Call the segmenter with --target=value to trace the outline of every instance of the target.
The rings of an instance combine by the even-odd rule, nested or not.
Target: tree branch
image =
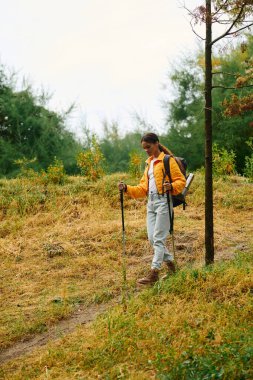
[[[188,11],[191,16],[195,18],[196,16],[191,10],[186,7],[185,3],[181,3],[181,5],[179,0],[179,5],[180,3],[181,7]]]
[[[219,88],[231,90],[239,90],[244,88],[253,87],[253,83],[252,85],[248,85],[237,87],[227,87],[219,85],[212,86],[212,89],[217,88]]]
[[[222,22],[226,23],[224,22],[229,23],[232,21],[228,19],[223,19],[225,20],[220,20],[219,23],[224,23]],[[245,23],[253,22],[253,20],[245,20],[241,22],[242,24]]]
[[[245,7],[245,4],[243,4],[240,11],[235,19],[232,23],[230,27],[221,35],[215,39],[211,42],[211,46],[215,44],[218,41],[223,38],[227,35],[231,33],[230,32],[234,26],[240,18],[242,14]]]
[[[217,9],[212,15],[212,17],[219,13],[222,8],[223,10],[223,7],[227,4],[229,0],[226,0],[225,3],[224,3],[220,6],[221,7]]]
[[[253,24],[253,23],[250,24],[245,26],[233,32],[228,33],[227,35],[231,35],[239,32],[247,28],[250,28]]]
[[[240,74],[228,73],[229,72],[215,71],[217,72],[212,72],[212,75],[221,74],[222,74],[235,77],[237,78],[239,75]]]
[[[194,29],[192,25],[192,21],[190,21],[190,25],[192,30],[197,37],[198,37],[203,41],[205,41],[205,38],[204,38],[197,33]]]
[[[192,17],[192,19],[196,19],[196,14],[194,14],[191,10],[186,7],[185,3],[183,4],[181,3],[182,8],[183,8],[189,12],[189,13]],[[204,38],[198,34],[195,30],[192,25],[192,21],[191,19],[190,24],[191,28],[195,35],[202,40],[205,41],[205,38]],[[179,3],[180,5],[180,2]]]
[[[217,16],[212,15],[212,19],[215,19],[215,22],[219,22],[219,21],[221,18],[226,16],[227,14],[226,12],[222,12],[218,14],[217,15]],[[230,20],[226,20],[229,21],[231,24],[231,18]]]

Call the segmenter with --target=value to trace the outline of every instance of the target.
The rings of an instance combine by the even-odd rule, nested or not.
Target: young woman
[[[175,272],[175,265],[173,260],[173,256],[168,250],[166,246],[166,241],[170,228],[170,218],[166,192],[168,191],[173,195],[179,194],[183,189],[186,182],[185,178],[181,172],[177,163],[173,156],[172,152],[159,143],[158,135],[152,133],[147,133],[142,137],[141,142],[142,147],[149,156],[146,162],[146,168],[138,186],[131,186],[121,182],[118,184],[119,190],[123,190],[129,196],[133,198],[140,198],[148,196],[147,213],[147,226],[148,238],[153,248],[154,253],[150,271],[147,276],[138,280],[138,284],[151,284],[156,282],[159,277],[159,271],[164,261],[170,272]],[[165,154],[170,154],[170,168],[172,183],[170,183],[167,174],[166,176],[163,161]],[[171,203],[171,211],[173,210],[172,201]]]

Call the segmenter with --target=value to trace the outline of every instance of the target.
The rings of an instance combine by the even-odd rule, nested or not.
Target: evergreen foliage
[[[183,59],[180,67],[173,70],[170,79],[176,90],[176,94],[175,99],[164,104],[167,116],[168,130],[167,136],[168,140],[172,142],[172,150],[186,158],[193,169],[197,168],[204,164],[204,72],[203,53],[199,53],[194,56],[196,57]],[[235,153],[236,157],[236,168],[239,173],[242,173],[245,165],[245,156],[250,155],[250,149],[245,142],[249,139],[252,134],[252,119],[253,113],[249,106],[246,111],[236,115],[231,115],[227,110],[228,101],[224,101],[231,98],[231,93],[236,92],[235,96],[242,97],[246,97],[251,94],[253,88],[247,87],[243,88],[239,88],[235,90],[226,89],[235,87],[235,78],[242,78],[245,73],[248,69],[248,62],[253,53],[253,37],[250,35],[246,35],[246,48],[242,49],[241,43],[234,47],[229,49],[223,55],[215,57],[213,61],[214,75],[214,86],[222,86],[222,88],[213,88],[213,139],[219,146]]]
[[[14,84],[6,77],[3,66],[0,70],[0,170],[0,175],[5,176],[12,176],[18,174],[18,169],[14,161],[25,157],[28,159],[37,158],[32,167],[37,170],[48,167],[53,161],[55,156],[63,162],[68,173],[72,173],[76,170],[75,157],[77,152],[80,148],[72,133],[66,130],[64,123],[65,119],[65,115],[60,115],[55,112],[50,110],[45,107],[45,96],[36,96],[33,92],[29,85],[28,87],[16,92]]]
[[[168,128],[167,137],[171,149],[175,155],[185,157],[188,162],[191,169],[195,169],[201,167],[204,163],[204,116],[203,73],[202,68],[196,64],[196,59],[186,58],[182,62],[179,68],[174,69],[170,76],[170,80],[176,91],[175,100],[164,103]]]

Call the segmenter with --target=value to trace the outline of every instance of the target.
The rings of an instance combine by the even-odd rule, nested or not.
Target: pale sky
[[[164,112],[161,107],[161,99],[172,94],[165,94],[162,85],[167,82],[166,75],[172,65],[181,55],[197,49],[197,38],[191,30],[186,11],[180,7],[180,1],[175,0],[30,0],[0,0],[1,7],[0,20],[0,62],[10,68],[19,72],[19,77],[28,76],[36,90],[42,86],[54,94],[49,107],[59,110],[66,109],[73,101],[78,106],[69,122],[71,129],[79,134],[81,121],[85,118],[90,129],[100,135],[104,119],[118,121],[122,130],[129,130],[135,126],[131,116],[136,111],[160,131],[164,125]],[[185,0],[187,7],[193,9],[204,1],[192,0]]]

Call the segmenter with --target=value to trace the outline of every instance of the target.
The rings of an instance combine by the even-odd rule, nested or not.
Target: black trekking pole
[[[122,258],[121,256],[122,264],[122,273],[123,279],[122,294],[122,298],[123,310],[126,311],[126,297],[127,293],[126,280],[126,245],[125,232],[124,213],[124,198],[123,189],[121,189],[120,192],[121,213],[122,219]]]
[[[171,212],[170,194],[169,190],[166,191],[167,199],[168,207],[169,211],[170,225],[170,229],[169,231],[171,235],[173,232],[173,222],[174,222],[173,218],[174,220],[173,216],[173,212]]]
[[[169,190],[166,191],[168,207],[169,211],[170,225],[170,229],[169,231],[172,237],[172,244],[174,257],[174,261],[176,261],[175,252],[174,235],[174,213],[173,208],[171,211],[171,195]]]

